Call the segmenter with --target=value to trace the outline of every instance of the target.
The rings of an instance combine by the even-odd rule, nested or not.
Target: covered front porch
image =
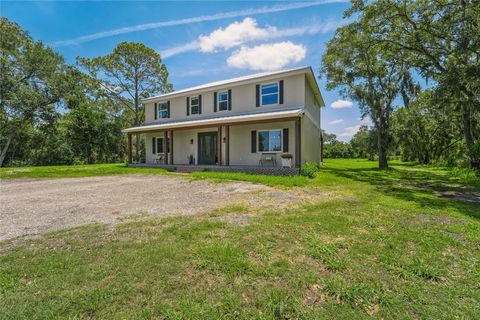
[[[157,167],[179,172],[206,171],[245,172],[267,174],[290,175],[298,174],[301,162],[301,109],[257,114],[253,117],[248,115],[165,123],[128,129],[128,160],[130,166],[141,167]],[[132,136],[139,133],[145,138],[145,163],[134,162],[132,154]]]

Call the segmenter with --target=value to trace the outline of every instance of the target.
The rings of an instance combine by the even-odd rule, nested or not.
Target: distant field
[[[219,182],[226,179],[245,180],[313,194],[321,194],[320,200],[299,209],[282,211],[258,211],[242,203],[213,211],[209,214],[186,217],[133,219],[115,226],[93,225],[48,234],[38,239],[17,239],[0,243],[0,319],[89,318],[182,319],[380,319],[475,319],[480,313],[480,191],[477,177],[467,171],[394,162],[390,171],[378,171],[373,161],[328,159],[315,179],[300,177],[291,178],[205,172],[192,174],[192,179],[213,179]],[[133,173],[165,173],[156,169],[134,169],[119,165],[95,165],[89,166],[0,169],[0,178],[30,177],[34,178],[84,176]],[[158,185],[154,192],[162,192]]]

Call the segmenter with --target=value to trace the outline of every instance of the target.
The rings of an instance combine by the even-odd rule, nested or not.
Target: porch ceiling
[[[251,122],[261,122],[270,120],[274,121],[285,119],[285,120],[301,116],[304,112],[304,107],[298,107],[296,108],[279,110],[275,111],[248,113],[224,116],[219,116],[204,118],[193,120],[186,120],[155,124],[137,127],[133,127],[122,130],[125,133],[142,133],[156,131],[202,127],[225,125],[230,125],[241,124]]]

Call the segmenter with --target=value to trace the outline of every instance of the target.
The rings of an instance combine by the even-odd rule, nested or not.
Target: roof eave
[[[194,127],[198,125],[211,126],[215,126],[219,124],[232,124],[246,122],[250,121],[253,122],[260,120],[275,120],[294,117],[301,117],[304,113],[304,108],[268,113],[258,113],[252,114],[218,118],[197,119],[197,120],[161,124],[150,125],[139,127],[133,127],[122,130],[123,133],[143,133],[147,132],[178,129]]]

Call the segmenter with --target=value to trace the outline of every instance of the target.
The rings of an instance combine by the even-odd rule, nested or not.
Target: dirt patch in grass
[[[413,218],[412,222],[417,223],[433,223],[441,225],[463,224],[467,223],[466,222],[466,221],[449,216],[440,215],[418,214]]]
[[[480,192],[474,188],[469,186],[461,186],[441,185],[431,184],[409,183],[402,183],[402,185],[423,189],[428,189],[432,190],[437,197],[447,199],[464,201],[480,205]]]
[[[209,218],[213,221],[227,222],[233,225],[242,226],[247,225],[249,224],[251,219],[255,217],[257,215],[251,214],[237,214],[233,215],[229,215],[211,218]]]
[[[474,192],[463,192],[452,190],[448,190],[450,191],[436,192],[436,194],[438,197],[447,199],[464,201],[476,204],[480,206],[480,193]]]
[[[314,284],[305,290],[304,295],[304,304],[312,306],[321,307],[325,304],[326,298],[326,294],[322,292],[322,286],[318,284]]]

